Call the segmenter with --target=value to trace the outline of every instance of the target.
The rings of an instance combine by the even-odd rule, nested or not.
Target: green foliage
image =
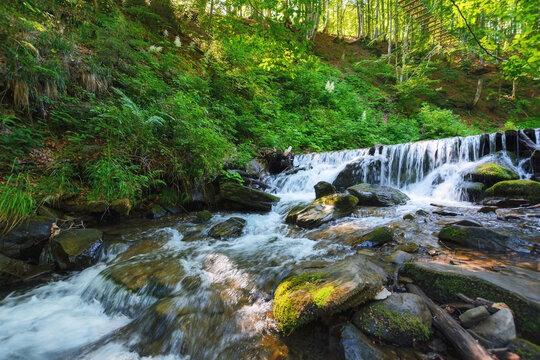
[[[220,183],[233,182],[240,183],[238,184],[243,184],[245,180],[241,177],[239,173],[233,171],[223,170],[222,169],[221,174],[219,179]]]
[[[449,110],[443,110],[424,104],[418,115],[418,120],[422,127],[423,131],[421,138],[424,139],[434,139],[458,136],[466,136],[474,133],[465,125]]]
[[[36,202],[33,197],[30,189],[31,185],[28,176],[20,173],[16,175],[14,174],[9,175],[4,183],[0,183],[0,227],[3,232],[8,232],[19,223],[29,216],[36,212]]]

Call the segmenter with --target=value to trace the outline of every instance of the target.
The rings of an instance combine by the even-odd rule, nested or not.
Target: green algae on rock
[[[246,223],[245,219],[237,217],[232,217],[224,221],[219,223],[214,226],[210,229],[209,235],[214,238],[219,239],[228,238],[237,236],[241,235]]]
[[[337,194],[319,198],[307,205],[300,205],[291,209],[286,218],[286,223],[295,224],[303,228],[314,228],[334,220],[350,215],[354,210],[358,202],[357,198],[348,194]]]
[[[281,282],[274,293],[274,301],[273,312],[278,329],[287,334],[301,326],[314,320],[324,315],[329,315],[369,301],[379,292],[386,275],[384,270],[370,261],[365,256],[357,255],[335,265],[313,270],[307,269],[292,273]]]
[[[64,231],[52,239],[51,244],[51,251],[55,260],[59,264],[60,269],[64,270],[81,269],[89,266],[93,264],[97,261],[99,250],[102,245],[102,232],[97,229],[73,229]]]
[[[506,236],[482,227],[473,226],[451,225],[441,229],[438,236],[440,240],[448,242],[469,248],[488,251],[496,251],[500,252],[510,250],[518,251],[525,250],[525,248],[521,248],[526,244],[521,244],[518,240],[514,240]]]
[[[488,187],[498,182],[502,181],[511,180],[515,180],[519,179],[519,175],[513,170],[495,163],[488,163],[477,166],[474,171],[465,177],[472,181],[484,184]]]
[[[509,181],[502,181],[497,183],[491,187],[486,190],[486,196],[503,197],[518,197],[526,199],[534,203],[535,204],[540,203],[540,183],[535,181],[527,180],[513,180]]]

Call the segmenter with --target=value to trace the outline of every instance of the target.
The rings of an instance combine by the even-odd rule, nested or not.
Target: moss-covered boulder
[[[431,313],[427,305],[423,299],[417,295],[406,293],[394,293],[384,300],[372,302],[355,313],[353,317],[353,322],[360,330],[376,338],[401,345],[412,345],[415,343],[427,341],[429,339],[432,319]]]
[[[30,279],[34,278],[47,273],[51,271],[51,268],[44,266],[37,266],[29,264],[24,261],[10,258],[4,255],[0,254],[0,275],[3,273],[11,275],[14,279],[12,280],[18,281]],[[1,279],[0,283],[2,283]]]
[[[60,269],[65,270],[74,270],[81,269],[93,265],[98,259],[100,249],[102,245],[102,232],[97,229],[87,229],[72,229],[62,232],[51,240],[51,251],[54,258]]]
[[[205,223],[209,221],[213,216],[211,212],[207,210],[203,210],[198,212],[197,211],[196,218],[198,223]]]
[[[489,187],[500,181],[513,180],[519,179],[519,175],[513,170],[495,163],[487,163],[478,166],[470,173],[465,176],[465,178],[470,180],[473,182],[478,182],[483,184],[487,187]]]
[[[441,229],[438,236],[441,241],[459,246],[478,250],[500,252],[511,250],[513,251],[528,252],[532,249],[532,246],[523,242],[498,233],[483,227],[473,226],[451,225]]]
[[[211,228],[209,232],[210,236],[217,239],[221,239],[233,237],[237,237],[241,235],[246,223],[246,220],[238,217],[232,217],[220,223],[219,223]]]
[[[540,203],[540,183],[535,181],[527,180],[514,180],[510,181],[502,181],[497,183],[485,191],[487,196],[500,197],[516,197],[526,199],[535,204]]]
[[[410,199],[407,195],[398,190],[391,187],[385,186],[362,183],[362,184],[355,185],[348,188],[346,190],[358,199],[358,206],[376,206],[385,207],[404,204]]]
[[[351,237],[343,241],[353,247],[360,245],[367,247],[382,245],[386,243],[392,242],[394,239],[394,230],[388,226],[384,226],[368,231],[368,232],[355,237]]]
[[[517,354],[520,358],[520,360],[540,360],[540,346],[534,344],[524,339],[517,338],[509,342],[507,348],[513,353]]]
[[[348,194],[336,194],[317,199],[308,205],[294,207],[289,213],[286,218],[286,222],[290,224],[295,224],[303,228],[314,228],[334,220],[350,215],[354,210],[358,202],[357,198]]]
[[[17,225],[16,227],[6,234],[0,231],[0,253],[12,258],[23,260],[34,259],[38,258],[42,248],[46,243],[51,233],[52,224],[56,221],[54,217],[44,216],[34,216]]]
[[[258,211],[265,212],[270,211],[274,203],[279,202],[280,198],[263,191],[254,189],[237,183],[228,182],[220,185],[220,195],[222,199],[228,207],[238,210],[247,211]]]
[[[324,181],[320,181],[314,186],[315,194],[316,199],[326,196],[332,195],[337,193],[336,189],[333,185],[329,183]]]
[[[386,274],[384,270],[370,261],[364,256],[359,255],[347,259],[341,263],[316,269],[303,269],[292,273],[281,282],[274,293],[274,303],[273,312],[278,329],[287,334],[301,326],[324,315],[329,315],[369,301],[381,290]]]
[[[113,211],[120,215],[124,216],[128,216],[133,206],[133,204],[129,199],[125,198],[123,199],[116,199],[112,201],[110,206]]]
[[[459,301],[457,294],[462,293],[471,298],[481,297],[496,302],[502,302],[508,305],[514,313],[518,332],[522,333],[526,338],[536,343],[540,342],[540,324],[537,319],[540,312],[540,272],[514,267],[509,265],[496,271],[492,271],[476,266],[472,263],[464,265],[452,265],[443,263],[418,260],[404,264],[400,275],[411,278],[419,286],[433,299],[441,303]]]

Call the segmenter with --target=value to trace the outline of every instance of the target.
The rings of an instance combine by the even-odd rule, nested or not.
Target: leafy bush
[[[473,135],[473,132],[464,124],[449,110],[445,110],[434,107],[424,103],[418,115],[418,120],[421,125],[421,139],[436,139],[448,137]]]

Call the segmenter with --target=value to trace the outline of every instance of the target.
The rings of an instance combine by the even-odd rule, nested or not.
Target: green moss
[[[457,296],[458,293],[463,293],[472,298],[481,297],[492,301],[503,302],[509,306],[515,314],[516,324],[525,337],[535,342],[540,341],[540,324],[537,320],[538,308],[533,304],[531,304],[516,294],[485,281],[478,279],[457,274],[428,271],[412,264],[408,263],[403,265],[402,275],[412,278],[416,284],[422,288],[430,297],[441,303],[447,303],[460,300]]]
[[[319,307],[324,307],[329,301],[333,292],[334,292],[335,288],[333,285],[328,285],[313,291],[312,297],[313,296],[314,303]]]
[[[509,346],[509,350],[519,355],[520,359],[525,360],[538,360],[540,356],[540,347],[524,339],[517,338],[517,339],[512,340]]]
[[[525,180],[513,180],[509,181],[502,181],[497,183],[491,187],[486,190],[486,195],[491,196],[517,196],[522,197],[535,202],[540,202],[540,183],[535,181]]]
[[[463,230],[456,227],[450,226],[443,228],[439,233],[439,238],[445,240],[462,240],[466,239],[468,235],[466,231]]]
[[[502,180],[508,180],[519,179],[519,175],[511,169],[502,166],[495,163],[487,163],[477,167],[474,173],[478,175],[494,177],[500,178]]]

